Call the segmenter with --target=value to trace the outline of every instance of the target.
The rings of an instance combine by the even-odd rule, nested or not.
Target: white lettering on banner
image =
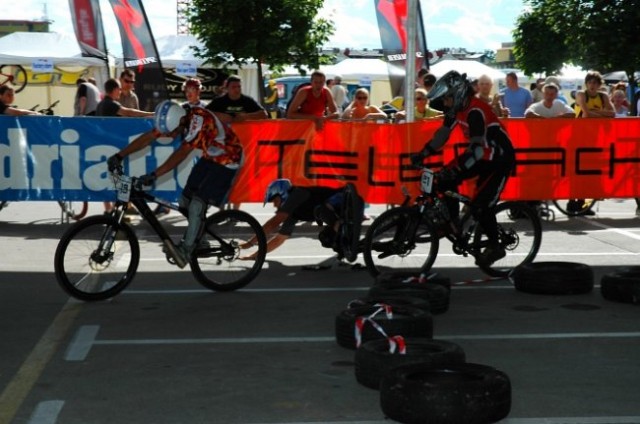
[[[148,64],[157,63],[157,61],[156,57],[148,57],[146,58],[142,58],[134,60],[126,60],[125,62],[125,66],[128,67],[134,67]]]
[[[8,145],[0,144],[0,164],[4,164],[8,166],[8,170],[6,169],[0,173],[0,189],[28,189],[27,168],[27,151],[28,149],[26,137],[26,129],[10,128],[8,131]]]
[[[7,127],[6,132],[6,140],[0,133],[0,190],[84,190],[88,192],[109,192],[113,190],[113,182],[107,170],[106,160],[121,148],[110,144],[100,144],[88,145],[86,136],[83,144],[78,130],[71,128],[62,129],[57,135],[55,131],[49,131],[45,137],[34,129]],[[127,175],[138,176],[148,173],[167,160],[175,150],[175,142],[167,137],[161,137],[152,145],[129,156],[124,163]],[[194,163],[202,152],[195,150],[176,169],[160,177],[156,185],[156,191],[175,192],[185,185]],[[137,133],[127,137],[129,144],[141,134]],[[54,142],[57,137],[59,142]]]

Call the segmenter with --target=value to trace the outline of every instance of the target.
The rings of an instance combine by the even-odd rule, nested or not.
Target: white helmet
[[[155,109],[154,123],[155,129],[164,134],[171,132],[179,126],[181,118],[186,115],[186,110],[181,105],[174,101],[166,100],[158,104]]]

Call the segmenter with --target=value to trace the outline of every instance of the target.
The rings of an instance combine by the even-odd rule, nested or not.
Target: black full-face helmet
[[[428,93],[428,97],[432,105],[434,101],[439,103],[444,99],[449,97],[453,98],[453,105],[450,111],[458,112],[464,109],[468,105],[468,100],[473,94],[473,88],[467,79],[466,74],[461,74],[454,70],[452,70],[440,77]]]

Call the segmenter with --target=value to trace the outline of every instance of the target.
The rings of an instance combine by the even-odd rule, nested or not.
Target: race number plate
[[[421,178],[421,188],[424,193],[429,194],[431,193],[433,184],[434,177],[434,173],[432,170],[425,168],[423,171]]]
[[[128,202],[130,198],[131,190],[131,178],[126,176],[120,176],[120,177],[116,185],[117,197],[118,200],[124,202]]]

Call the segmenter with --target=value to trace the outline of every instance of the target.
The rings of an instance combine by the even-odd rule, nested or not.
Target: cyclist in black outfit
[[[476,97],[473,89],[466,76],[455,71],[450,71],[439,79],[428,95],[431,101],[440,99],[448,110],[442,127],[438,129],[432,138],[419,153],[412,155],[412,163],[422,165],[423,159],[441,149],[447,141],[453,128],[459,124],[469,144],[464,152],[445,166],[436,176],[440,187],[455,190],[463,180],[477,177],[476,190],[472,197],[471,209],[474,217],[481,225],[489,240],[489,245],[476,259],[477,263],[491,264],[505,256],[506,252],[499,244],[496,218],[492,210],[495,206],[510,174],[515,166],[515,153],[511,142],[504,128],[490,106]],[[457,219],[459,212],[459,205],[455,199],[447,198],[448,206],[453,220]]]
[[[267,253],[272,251],[283,244],[293,233],[296,223],[301,222],[317,222],[324,225],[319,234],[319,239],[324,247],[332,248],[341,254],[341,248],[338,238],[339,230],[343,220],[341,213],[343,206],[345,188],[334,188],[318,186],[293,186],[288,179],[278,179],[270,183],[265,194],[264,203],[272,202],[277,209],[276,214],[263,225],[263,229],[268,238]],[[362,217],[364,202],[356,193],[357,203],[355,216]],[[360,221],[359,219],[353,232],[355,237],[359,237]],[[356,259],[352,257],[347,259],[351,261]]]

